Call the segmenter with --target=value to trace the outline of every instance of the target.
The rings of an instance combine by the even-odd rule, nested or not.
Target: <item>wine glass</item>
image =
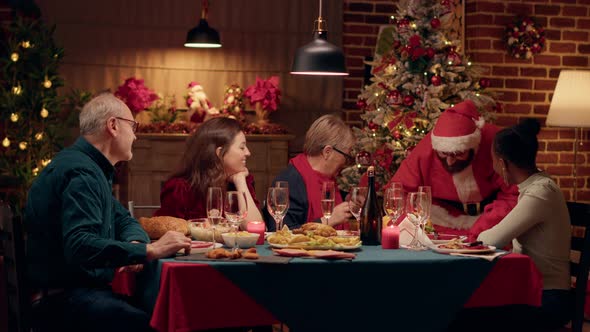
[[[276,181],[275,183],[275,187],[282,188],[287,188],[287,189],[289,188],[288,181]]]
[[[407,249],[418,250],[423,250],[427,248],[420,242],[418,238],[420,235],[421,230],[420,226],[425,218],[426,212],[426,193],[422,192],[413,192],[408,194],[406,202],[406,212],[409,220],[413,223],[415,227],[415,231],[414,236]]]
[[[349,197],[349,209],[351,213],[354,217],[356,221],[355,225],[350,227],[350,231],[356,235],[360,235],[360,229],[359,225],[360,221],[360,215],[366,199],[367,193],[368,192],[367,187],[353,187],[350,192]]]
[[[220,187],[209,187],[208,190],[206,207],[207,211],[207,215],[209,219],[211,227],[213,247],[215,247],[215,236],[216,226],[220,223],[223,218],[222,211],[223,213],[223,200],[222,191]]]
[[[426,194],[422,198],[424,201],[423,207],[425,210],[425,215],[420,226],[421,226],[423,230],[431,215],[432,195],[431,190],[431,186],[419,186],[418,188],[418,192],[422,192]]]
[[[401,186],[394,186],[387,188],[385,192],[383,205],[384,211],[390,218],[390,223],[395,224],[403,212],[404,210],[403,190]]]
[[[322,183],[321,198],[321,207],[324,218],[327,224],[331,216],[334,207],[335,197],[335,185],[333,181],[327,181]]]
[[[288,209],[289,205],[289,192],[287,188],[269,187],[267,195],[267,208],[269,212],[272,216],[275,221],[276,225],[276,231],[280,231],[282,221]]]
[[[247,215],[247,201],[245,192],[232,191],[228,191],[225,196],[224,205],[224,214],[234,233],[234,237],[237,237],[237,232],[241,222]],[[238,248],[237,239],[234,239],[233,251]]]

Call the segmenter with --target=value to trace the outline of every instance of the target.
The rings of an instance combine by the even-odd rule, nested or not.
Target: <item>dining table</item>
[[[189,260],[185,257],[162,259],[149,263],[132,283],[131,276],[118,276],[112,287],[117,291],[125,293],[135,292],[139,296],[144,309],[151,313],[151,326],[159,331],[196,331],[216,328],[247,327],[283,323],[292,331],[373,331],[385,329],[399,331],[443,331],[463,308],[495,307],[518,304],[540,306],[543,279],[529,256],[510,253],[490,261],[475,257],[462,257],[437,253],[429,250],[417,251],[403,249],[385,250],[378,246],[364,246],[354,252],[355,259],[333,260],[310,258],[294,258],[276,262],[209,260]],[[262,257],[274,255],[273,249],[266,245],[258,245],[257,250]]]

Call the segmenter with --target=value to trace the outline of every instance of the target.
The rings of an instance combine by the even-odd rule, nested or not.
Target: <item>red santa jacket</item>
[[[469,232],[470,238],[476,238],[479,233],[494,226],[510,212],[517,202],[518,190],[516,186],[508,186],[493,169],[491,150],[493,139],[499,128],[487,123],[481,130],[481,141],[470,167],[461,172],[454,174],[448,173],[432,148],[431,133],[427,134],[403,162],[388,184],[392,182],[401,182],[407,192],[417,191],[418,186],[425,185],[431,186],[433,202],[431,214],[431,220],[439,232],[462,234]],[[495,199],[485,206],[483,213],[478,216],[470,216],[450,205],[446,201],[465,203],[475,203],[491,198],[495,195]]]

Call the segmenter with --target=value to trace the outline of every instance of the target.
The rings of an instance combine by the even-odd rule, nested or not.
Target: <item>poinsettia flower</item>
[[[115,94],[120,99],[127,105],[134,114],[138,113],[150,107],[154,101],[159,99],[158,95],[155,92],[144,85],[144,80],[133,77],[126,79],[123,85],[119,86]]]
[[[256,79],[256,83],[245,90],[244,95],[250,100],[250,104],[254,105],[259,102],[260,102],[263,109],[271,112],[276,111],[280,102],[281,90],[278,88],[279,84],[279,80],[278,76],[272,76],[266,80],[260,79],[258,76]]]

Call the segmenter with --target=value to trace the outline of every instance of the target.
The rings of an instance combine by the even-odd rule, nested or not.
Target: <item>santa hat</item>
[[[442,152],[452,152],[465,151],[471,149],[477,149],[481,139],[481,129],[486,121],[478,114],[476,105],[470,100],[466,100],[446,110],[439,117],[431,135],[432,146],[434,150]]]

